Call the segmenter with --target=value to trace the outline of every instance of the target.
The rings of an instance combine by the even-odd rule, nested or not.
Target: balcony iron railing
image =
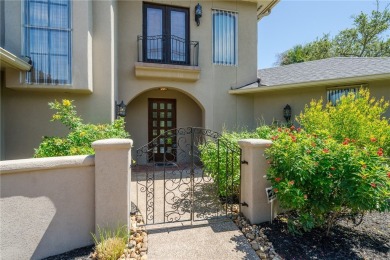
[[[141,62],[155,63],[168,64],[183,65],[192,66],[198,66],[199,46],[199,42],[195,41],[189,41],[179,37],[172,35],[163,35],[149,36],[145,37],[139,35],[137,38],[138,46],[138,61]]]

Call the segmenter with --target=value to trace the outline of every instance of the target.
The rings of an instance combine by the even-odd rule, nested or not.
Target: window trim
[[[239,58],[238,52],[239,48],[238,47],[238,31],[239,17],[239,13],[238,11],[226,10],[222,9],[212,8],[212,13],[211,11],[212,16],[211,18],[212,22],[211,39],[212,59],[212,64],[217,65],[228,66],[232,66],[237,67],[239,64],[238,56]],[[214,43],[214,16],[215,12],[229,13],[234,14],[235,20],[235,28],[234,33],[235,31],[234,48],[234,63],[220,62],[215,62],[214,56],[215,52]]]
[[[50,56],[67,56],[69,65],[68,70],[68,79],[64,81],[54,80],[47,82],[47,80],[40,81],[40,80],[35,81],[35,82],[31,80],[32,71],[24,73],[25,74],[21,77],[21,81],[26,84],[35,85],[52,85],[65,86],[73,84],[73,40],[73,5],[72,0],[67,0],[68,27],[64,28],[45,26],[41,26],[31,25],[28,20],[28,16],[27,12],[31,2],[41,2],[38,0],[24,0],[20,2],[22,6],[21,25],[22,44],[21,46],[22,50],[21,53],[25,56],[30,56],[30,40],[32,39],[27,36],[30,33],[26,30],[35,29],[40,29],[45,30],[48,34],[48,51],[44,54],[49,56],[49,60],[48,65],[49,71],[51,71],[50,60]],[[68,32],[68,54],[55,54],[51,53],[51,43],[50,39],[52,31]],[[51,5],[60,5],[56,3],[52,3],[50,0],[47,2],[48,6],[48,20],[50,25],[50,9]],[[32,70],[35,68],[32,66]]]

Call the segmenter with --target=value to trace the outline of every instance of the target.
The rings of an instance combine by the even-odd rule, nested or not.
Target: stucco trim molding
[[[137,78],[144,79],[167,80],[181,81],[194,82],[200,79],[200,74],[201,70],[199,66],[184,66],[180,65],[160,64],[151,63],[135,62],[135,75]]]
[[[95,166],[95,157],[92,155],[81,155],[79,156],[66,156],[60,157],[40,158],[26,159],[16,160],[0,161],[0,175],[10,174],[14,173],[23,172],[30,172],[43,170],[82,167]]]
[[[0,47],[0,67],[9,67],[23,71],[28,71],[30,70],[32,66],[24,60],[18,57],[12,53]]]
[[[6,85],[6,87],[11,89],[24,91],[28,91],[49,92],[59,92],[66,93],[64,92],[74,93],[87,94],[91,94],[93,93],[92,89],[88,88],[79,88],[74,85],[70,84],[71,85],[57,85],[45,84],[47,85],[41,84],[32,84],[22,83],[18,85]]]
[[[271,140],[259,139],[242,139],[238,141],[238,143],[241,148],[248,147],[267,147],[273,144]]]

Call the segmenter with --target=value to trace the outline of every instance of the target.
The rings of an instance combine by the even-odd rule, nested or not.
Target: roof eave
[[[268,16],[271,12],[272,8],[279,2],[281,1],[279,0],[271,0],[265,1],[257,0],[258,5],[257,12],[257,20],[260,21],[263,17]]]
[[[359,83],[364,83],[367,81],[386,79],[390,79],[390,73],[385,73],[383,74],[379,74],[371,75],[356,77],[340,78],[327,80],[323,80],[306,82],[302,82],[290,84],[276,85],[267,87],[267,86],[260,87],[256,88],[246,89],[241,89],[229,90],[229,94],[237,95],[244,94],[250,94],[268,92],[283,90],[302,88],[319,86],[319,85],[323,86],[332,85],[338,84],[339,85]]]
[[[23,71],[28,71],[30,70],[32,66],[29,63],[22,59],[18,57],[12,53],[2,48],[0,48],[0,66],[1,68],[5,67],[9,67]]]

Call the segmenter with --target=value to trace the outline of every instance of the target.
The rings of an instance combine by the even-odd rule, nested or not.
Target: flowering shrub
[[[271,166],[266,177],[271,181],[274,191],[283,208],[294,210],[296,215],[290,214],[289,225],[290,230],[295,232],[306,231],[319,226],[327,227],[328,231],[341,217],[350,217],[366,211],[385,211],[390,209],[390,169],[388,160],[390,144],[389,140],[390,130],[388,119],[381,117],[388,105],[383,99],[379,101],[369,98],[369,92],[362,89],[357,97],[350,95],[341,99],[337,106],[326,105],[324,109],[321,101],[317,102],[313,101],[298,118],[305,130],[293,126],[289,128],[279,128],[272,137],[273,145],[265,151]]]
[[[91,146],[92,142],[102,139],[113,138],[126,138],[130,136],[124,129],[124,122],[123,118],[116,120],[111,124],[86,124],[82,123],[82,119],[78,117],[73,102],[65,99],[61,103],[57,101],[51,102],[49,104],[50,108],[56,110],[56,112],[53,116],[51,121],[59,121],[63,124],[68,127],[70,131],[67,137],[62,138],[60,137],[44,137],[40,145],[35,151],[34,157],[48,157],[73,155],[94,154],[94,150]]]

